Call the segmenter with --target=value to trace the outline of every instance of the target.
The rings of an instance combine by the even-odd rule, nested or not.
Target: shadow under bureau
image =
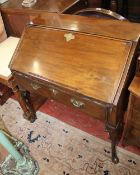
[[[112,144],[112,159],[114,163],[118,163],[118,158],[116,154],[116,145],[120,138],[123,126],[123,119],[128,95],[127,90],[129,82],[133,74],[134,65],[136,60],[136,54],[140,31],[140,26],[132,23],[114,20],[92,18],[76,16],[51,14],[45,14],[47,16],[31,17],[32,25],[27,26],[23,34],[17,49],[10,64],[10,67],[12,74],[17,86],[14,90],[18,95],[20,103],[27,117],[30,121],[34,121],[36,118],[35,110],[33,106],[33,102],[30,97],[30,93],[35,93],[41,96],[57,100],[67,105],[72,106],[86,113],[95,118],[99,119],[105,123],[105,128],[109,133]],[[118,29],[117,31],[113,29]]]

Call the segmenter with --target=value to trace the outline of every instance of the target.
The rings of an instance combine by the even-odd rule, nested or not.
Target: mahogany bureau
[[[30,121],[34,121],[36,118],[35,110],[33,107],[33,102],[30,98],[30,93],[35,93],[41,96],[57,100],[67,105],[72,106],[88,114],[92,117],[99,119],[105,123],[105,128],[109,133],[112,144],[112,161],[117,164],[119,160],[116,154],[116,146],[121,136],[123,125],[123,118],[126,107],[126,103],[128,95],[127,91],[129,83],[132,79],[134,67],[136,61],[138,44],[140,31],[140,25],[122,21],[103,19],[90,18],[86,17],[70,15],[62,15],[46,13],[46,15],[32,16],[31,19],[31,24],[27,26],[23,34],[17,49],[10,64],[10,68],[14,79],[17,85],[15,90],[18,94],[20,103],[27,117]]]
[[[127,116],[126,121],[124,132],[123,139],[123,145],[132,145],[140,147],[140,58],[139,56],[137,70],[136,75],[133,80],[129,88],[130,94],[129,103],[128,112]]]

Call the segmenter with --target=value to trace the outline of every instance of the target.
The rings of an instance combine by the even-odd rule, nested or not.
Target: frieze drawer
[[[56,100],[64,104],[75,108],[88,114],[89,115],[93,116],[93,117],[104,121],[105,120],[105,116],[106,110],[104,105],[99,103],[100,102],[94,102],[88,99],[76,96],[72,93],[69,91],[66,93],[64,89],[54,87],[51,83],[51,86],[49,83],[41,84],[36,80],[30,80],[30,78],[25,76],[16,75],[15,78],[18,85],[20,89],[24,91],[24,89],[32,93],[40,94],[39,95],[48,97],[48,98]],[[93,115],[96,113],[98,113],[97,117]]]

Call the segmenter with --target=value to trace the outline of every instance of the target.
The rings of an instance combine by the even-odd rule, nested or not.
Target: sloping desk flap
[[[119,87],[122,76],[127,62],[129,58],[129,54],[132,44],[130,41],[120,40],[94,35],[83,33],[65,30],[35,26],[27,27],[16,52],[11,63],[10,67],[12,71],[17,71],[26,74],[35,74],[44,77],[46,80],[62,86],[67,87],[86,96],[103,101],[103,102],[112,103]]]

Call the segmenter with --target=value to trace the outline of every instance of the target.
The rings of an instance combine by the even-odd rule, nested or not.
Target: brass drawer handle
[[[77,108],[82,108],[86,105],[84,103],[73,98],[71,98],[70,101],[73,105],[74,106]]]
[[[57,95],[58,93],[59,92],[55,89],[51,88],[50,89],[53,94],[53,95]]]
[[[31,87],[35,90],[37,90],[41,88],[41,86],[37,84],[33,83],[31,83]]]

